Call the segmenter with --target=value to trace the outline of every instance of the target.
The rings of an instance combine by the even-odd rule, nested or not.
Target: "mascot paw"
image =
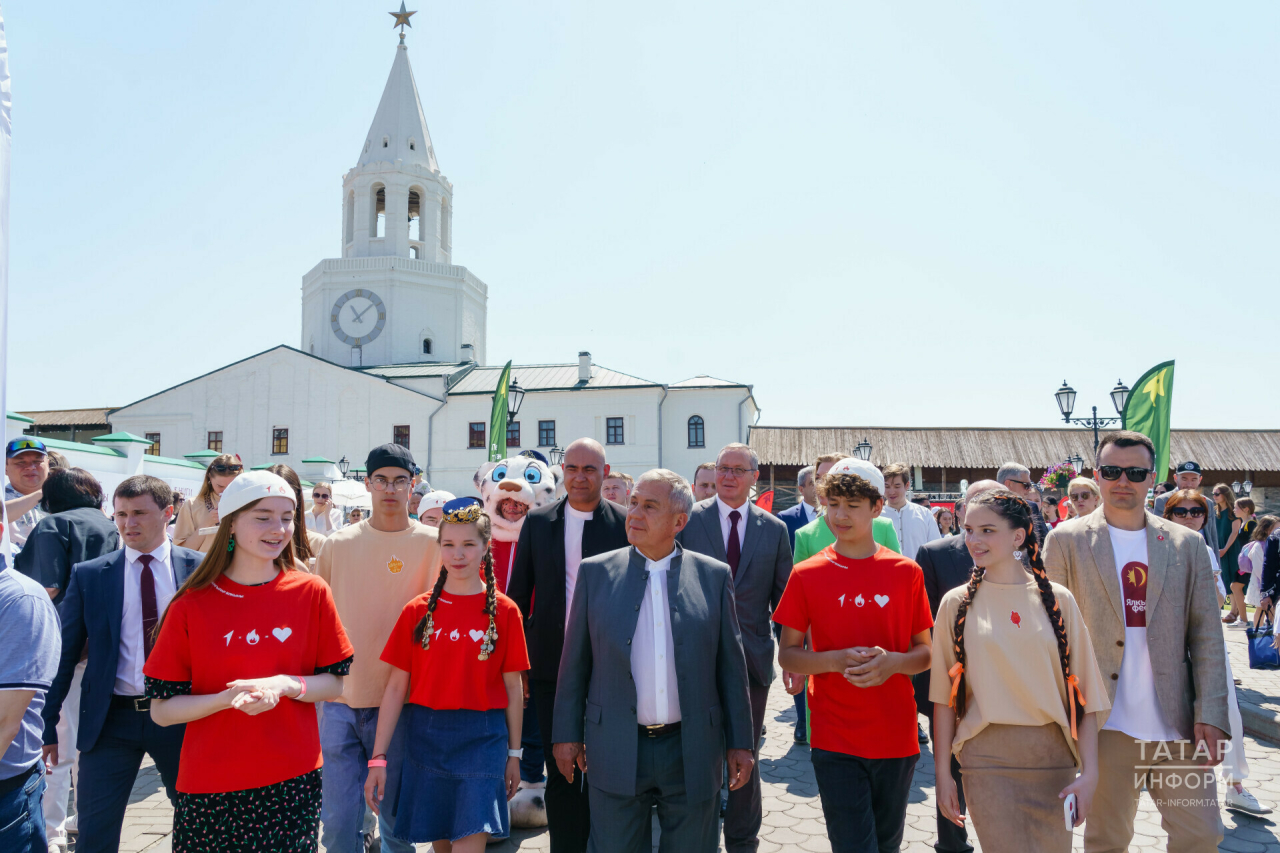
[[[545,791],[545,783],[530,783],[521,781],[519,790],[509,803],[511,827],[530,828],[547,826],[547,819],[544,795]]]

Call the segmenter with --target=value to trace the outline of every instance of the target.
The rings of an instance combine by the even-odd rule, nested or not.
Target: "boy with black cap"
[[[363,853],[362,829],[365,809],[363,789],[374,745],[379,709],[391,668],[379,656],[406,602],[432,589],[440,562],[436,529],[410,519],[408,510],[415,465],[409,450],[397,444],[384,444],[370,451],[365,466],[365,484],[372,497],[371,517],[339,530],[326,539],[317,558],[316,573],[330,585],[339,616],[356,653],[340,699],[325,704],[320,730],[325,766],[322,803],[323,845],[331,853]],[[391,837],[394,818],[385,807],[379,819],[383,851],[390,853],[412,853],[414,845]],[[399,725],[386,756],[389,778],[397,779],[404,735]]]

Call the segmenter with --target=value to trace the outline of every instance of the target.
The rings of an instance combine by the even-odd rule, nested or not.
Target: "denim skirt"
[[[507,762],[508,734],[504,709],[486,711],[464,710],[435,710],[415,704],[406,704],[403,711],[407,718],[400,785],[396,799],[394,836],[416,843],[444,840],[454,841],[483,831],[495,839],[509,836],[509,817],[505,787],[505,770]]]

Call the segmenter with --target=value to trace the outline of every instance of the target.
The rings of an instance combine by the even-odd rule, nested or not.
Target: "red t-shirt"
[[[261,586],[242,586],[223,576],[209,586],[184,595],[169,606],[160,635],[143,669],[146,676],[167,681],[191,682],[193,695],[215,694],[225,690],[229,681],[282,674],[307,676],[352,656],[353,649],[340,622],[329,587],[317,576],[296,570],[281,573]],[[183,793],[220,793],[268,786],[309,772],[323,765],[314,704],[283,697],[275,708],[254,716],[229,708],[186,725],[176,788]]]
[[[496,594],[497,612],[495,619],[498,637],[494,651],[485,662],[478,659],[483,635],[489,624],[489,616],[484,613],[485,593],[461,596],[441,592],[434,614],[432,638],[426,651],[413,637],[414,629],[426,614],[430,593],[418,596],[406,603],[381,655],[382,660],[411,674],[407,701],[437,710],[467,709],[484,711],[508,707],[508,700],[503,673],[528,671],[529,664],[520,612],[512,600],[502,593]]]
[[[782,625],[803,632],[812,629],[812,650],[821,652],[860,646],[879,646],[891,652],[909,652],[913,636],[931,628],[933,623],[920,567],[913,561],[882,547],[870,558],[855,560],[842,557],[830,546],[794,567],[773,619]],[[879,687],[865,688],[854,686],[839,672],[810,676],[811,744],[816,748],[868,758],[898,758],[918,754],[917,713],[912,682],[908,675],[895,674]]]

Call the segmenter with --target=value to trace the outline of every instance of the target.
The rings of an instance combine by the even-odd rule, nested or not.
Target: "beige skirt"
[[[1075,760],[1060,726],[1050,724],[1040,727],[1001,725],[989,725],[962,746],[958,757],[962,769],[964,790],[969,816],[984,853],[1070,853],[1073,835],[1065,829],[1063,805],[1058,793],[1076,778]]]

